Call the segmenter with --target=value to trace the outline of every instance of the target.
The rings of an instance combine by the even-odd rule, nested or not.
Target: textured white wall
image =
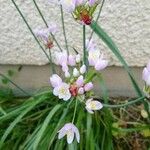
[[[150,0],[106,0],[99,22],[102,26],[109,34],[114,40],[117,44],[120,50],[127,61],[131,66],[141,66],[145,65],[150,58]],[[0,0],[0,64],[30,64],[41,65],[49,63],[46,58],[34,40],[32,36],[11,2],[11,0]],[[74,46],[80,50],[81,50],[82,38],[81,31],[82,33],[82,27],[74,21],[70,14],[66,14],[65,19],[69,44]],[[42,27],[44,25],[37,12],[33,4],[32,0],[16,0],[27,19],[31,25],[33,29],[39,26]],[[59,7],[53,5],[49,5],[47,0],[37,0],[37,4],[38,3],[45,17],[48,22],[56,22],[59,27],[61,27],[60,20],[60,12]],[[96,36],[94,37],[98,44],[99,49],[103,50],[110,59],[110,65],[120,65],[117,60],[104,44],[96,37]],[[57,35],[58,40],[62,46],[64,45],[62,31],[60,31]],[[57,48],[54,48],[53,51],[57,51]],[[89,34],[90,29],[88,29]]]

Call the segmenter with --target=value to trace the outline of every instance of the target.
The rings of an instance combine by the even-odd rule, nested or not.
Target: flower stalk
[[[69,52],[67,39],[65,27],[64,19],[64,15],[62,5],[60,5],[61,17],[62,26],[63,32],[65,43],[66,48],[67,52],[67,53],[69,56]]]

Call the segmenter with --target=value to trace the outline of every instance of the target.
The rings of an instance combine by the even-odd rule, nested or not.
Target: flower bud
[[[75,57],[73,55],[69,55],[68,60],[68,65],[73,66],[75,66],[76,62]]]
[[[77,56],[76,54],[76,63],[80,63],[81,59],[81,57],[79,53]]]
[[[84,82],[84,81],[82,74],[81,77],[80,75],[76,81],[77,88],[78,87],[79,87],[83,86]]]
[[[79,72],[75,67],[73,70],[73,75],[74,77],[78,77],[79,76]]]
[[[93,84],[94,83],[90,82],[86,84],[85,83],[84,89],[86,92],[92,90],[93,88]]]
[[[145,112],[144,108],[142,111],[141,109],[141,116],[144,118],[148,118],[148,114],[146,110]]]
[[[67,64],[63,63],[65,64],[62,64],[62,68],[63,72],[68,72],[69,68],[68,68]]]
[[[86,65],[82,65],[80,69],[80,73],[83,74],[86,72]]]
[[[70,78],[70,74],[67,70],[65,73],[65,77],[68,78]]]
[[[58,86],[62,83],[62,79],[56,74],[53,74],[50,78],[50,82],[52,86],[53,88],[54,86],[54,88]]]
[[[82,94],[80,95],[84,94],[84,88],[81,87],[80,89],[79,87],[78,94]]]

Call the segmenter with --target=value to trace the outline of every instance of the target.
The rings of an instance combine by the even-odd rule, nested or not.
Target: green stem
[[[86,79],[85,83],[87,83],[91,81],[92,79],[93,81],[93,78],[98,74],[94,72]]]
[[[7,77],[1,73],[0,72],[0,76],[6,79],[7,80],[17,88],[21,91],[27,96],[30,96],[30,94],[25,91],[21,88],[15,83]]]
[[[63,31],[63,36],[64,34],[65,43],[68,56],[69,55],[69,51],[68,46],[66,32],[65,27],[64,18],[63,9],[61,5],[60,4],[61,16],[62,25]]]
[[[30,26],[25,18],[17,5],[14,0],[12,0],[12,2],[16,8],[23,20],[27,26],[29,30],[33,36],[39,46],[46,56],[50,63],[51,60],[50,60],[48,55],[45,51],[43,47],[41,45],[37,38],[33,32]]]
[[[37,1],[33,0],[33,2],[39,13],[42,19],[46,26],[47,28],[48,26],[48,25],[40,9],[39,8],[39,7],[36,2]],[[56,44],[60,50],[61,52],[62,50],[58,42],[53,34],[51,32],[51,35]]]
[[[102,0],[102,3],[99,10],[97,17],[95,22],[97,23],[99,18],[102,11],[103,5],[104,7],[105,0]],[[91,40],[93,36],[94,32],[92,29],[92,31],[89,39]]]
[[[86,45],[86,27],[87,26],[83,25],[83,61],[87,68],[88,70],[87,58]]]
[[[56,71],[54,65],[52,61],[52,57],[50,49],[49,50],[49,54],[51,62],[52,69],[52,73],[56,73]]]
[[[136,103],[144,100],[145,98],[145,96],[144,96],[142,97],[141,97],[135,100],[130,101],[124,104],[112,105],[107,104],[103,104],[104,107],[113,108],[118,108],[127,106],[132,105]]]
[[[76,98],[76,101],[74,111],[72,122],[73,124],[74,122],[76,113],[77,107],[77,102],[78,102]]]

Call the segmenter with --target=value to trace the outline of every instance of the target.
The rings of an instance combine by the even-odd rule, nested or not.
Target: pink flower
[[[84,90],[87,92],[93,89],[93,83],[91,82],[88,83],[84,85]]]
[[[75,56],[71,55],[69,55],[68,60],[68,65],[73,66],[75,66],[76,62],[76,60]]]
[[[107,60],[99,59],[95,65],[95,70],[100,71],[104,69],[108,66],[108,61]]]
[[[54,35],[57,31],[58,33],[58,30],[57,25],[52,23],[53,24],[49,24],[48,29],[48,31]]]
[[[58,86],[62,83],[62,79],[56,74],[53,74],[50,78],[50,82],[53,88],[54,88]]]
[[[97,71],[98,71],[102,70],[107,67],[108,63],[108,61],[103,58],[103,54],[101,54],[99,50],[92,50],[94,51],[89,51],[89,55],[88,58],[89,64],[90,66],[94,66]]]
[[[58,132],[59,133],[58,138],[59,139],[63,138],[66,134],[67,136],[67,143],[70,144],[73,142],[75,136],[75,139],[76,137],[78,144],[80,140],[80,136],[78,128],[73,124],[72,123],[68,123],[64,125],[65,126],[61,128]]]
[[[66,64],[67,66],[68,56],[66,51],[64,52],[56,52],[56,60],[57,64],[62,66],[62,65]]]

